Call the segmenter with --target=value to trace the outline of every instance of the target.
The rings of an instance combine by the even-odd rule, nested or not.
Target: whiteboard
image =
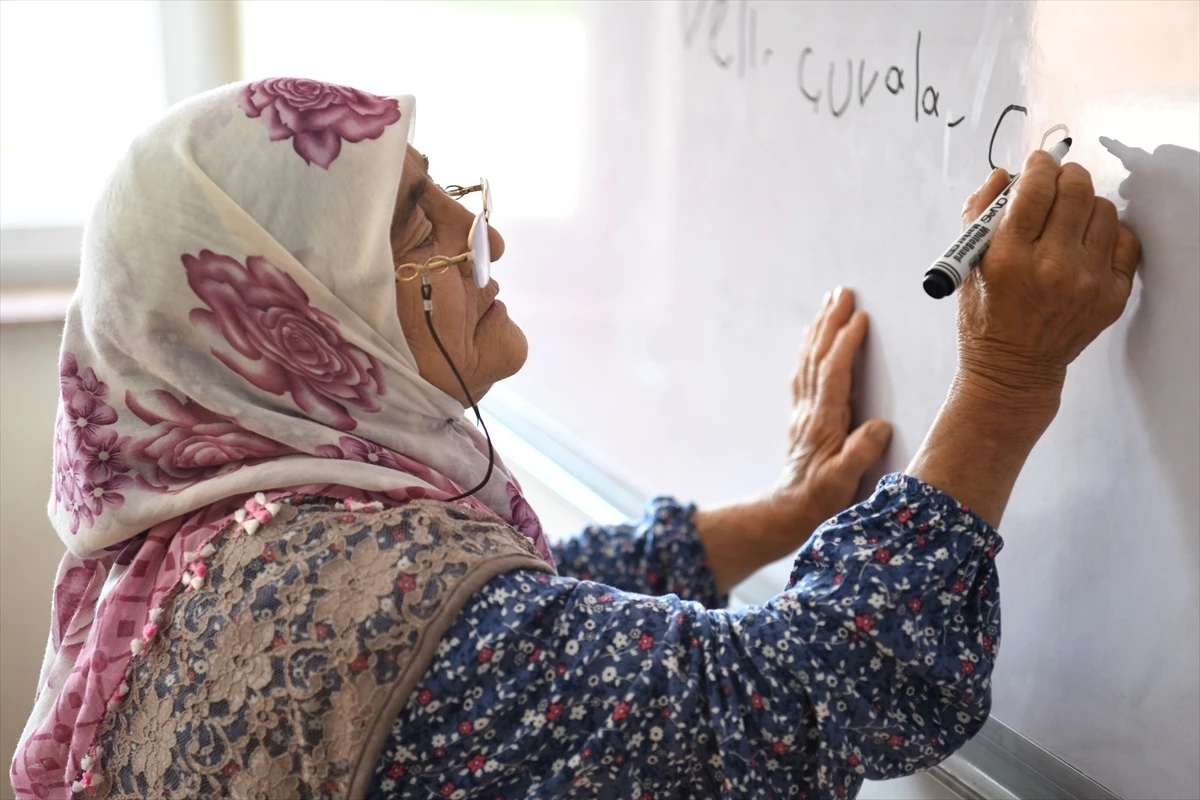
[[[1193,2],[793,3],[692,0],[681,3],[583,3],[557,42],[571,45],[526,85],[479,89],[530,110],[545,126],[497,113],[484,128],[520,141],[520,159],[483,144],[500,203],[495,221],[509,244],[495,271],[512,312],[532,341],[529,364],[504,390],[534,406],[641,487],[706,504],[742,498],[773,483],[782,462],[790,376],[803,330],[824,292],[840,282],[854,286],[873,323],[862,361],[859,412],[893,419],[897,435],[880,473],[903,468],[936,414],[954,370],[954,302],[927,299],[920,286],[925,266],[956,235],[960,205],[995,163],[1015,170],[1048,127],[1065,122],[1076,138],[1071,157],[1091,169],[1100,193],[1115,200],[1144,243],[1145,261],[1126,314],[1071,367],[1061,413],[1026,465],[1004,520],[1001,572],[1004,636],[995,679],[995,717],[1123,797],[1200,797],[1200,690],[1198,478],[1200,471],[1200,5]],[[429,126],[455,124],[451,105],[420,99],[416,145],[448,158]],[[1126,169],[1097,143],[1102,135],[1145,150],[1121,198]],[[755,575],[746,589],[761,600],[783,587],[790,559]],[[506,192],[530,191],[522,176],[538,176],[538,203]]]

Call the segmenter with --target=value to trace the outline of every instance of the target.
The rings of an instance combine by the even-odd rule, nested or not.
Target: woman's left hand
[[[780,483],[758,500],[695,513],[696,527],[720,590],[725,592],[760,567],[794,551],[806,541],[816,527],[850,505],[866,470],[882,455],[891,437],[891,425],[883,420],[869,420],[851,431],[850,397],[854,359],[867,333],[866,313],[855,310],[852,291],[841,287],[827,295],[818,316],[807,332],[800,362],[792,381],[794,408],[789,429],[789,454]]]

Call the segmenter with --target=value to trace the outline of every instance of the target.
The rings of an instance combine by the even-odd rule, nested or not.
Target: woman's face
[[[527,341],[521,329],[509,318],[504,304],[495,298],[500,288],[494,279],[482,290],[475,285],[470,260],[431,277],[434,328],[476,402],[498,381],[517,373],[527,357]],[[428,161],[409,145],[398,195],[391,240],[395,264],[420,263],[435,255],[453,257],[468,251],[468,237],[475,214],[439,189],[428,176]],[[428,331],[424,314],[420,279],[396,282],[398,315],[408,344],[423,378],[466,405],[469,401]],[[504,241],[495,228],[490,228],[491,259],[495,263],[504,253]],[[459,178],[463,185],[474,185]]]

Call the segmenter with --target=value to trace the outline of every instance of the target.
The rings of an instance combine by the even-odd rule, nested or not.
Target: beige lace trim
[[[412,689],[429,666],[441,638],[470,596],[495,575],[521,568],[549,570],[527,538],[506,525],[464,507],[419,500],[399,508],[348,513],[330,504],[285,505],[253,534],[227,530],[214,541],[203,587],[164,600],[157,637],[133,664],[126,696],[105,718],[96,737],[96,763],[87,796],[117,797],[356,798],[364,796],[385,742]]]

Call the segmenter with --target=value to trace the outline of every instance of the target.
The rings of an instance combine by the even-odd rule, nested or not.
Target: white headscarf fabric
[[[170,549],[172,538],[227,518],[211,511],[263,490],[319,485],[353,487],[366,499],[401,502],[417,498],[448,499],[482,480],[487,468],[487,442],[464,418],[464,406],[420,377],[397,316],[390,228],[415,112],[412,96],[382,97],[340,86],[299,79],[275,79],[224,86],[178,105],[134,142],[110,179],[85,230],[80,280],[68,313],[60,361],[61,398],[55,432],[54,486],[49,506],[51,521],[68,550],[56,585],[51,635],[35,709],[13,765],[14,786],[29,796],[66,795],[91,737],[77,727],[95,726],[109,697],[99,692],[128,661],[130,626],[102,626],[107,596],[139,588],[123,553],[146,531],[152,544]],[[553,566],[538,520],[500,461],[489,483],[467,502],[485,507],[531,538]]]

